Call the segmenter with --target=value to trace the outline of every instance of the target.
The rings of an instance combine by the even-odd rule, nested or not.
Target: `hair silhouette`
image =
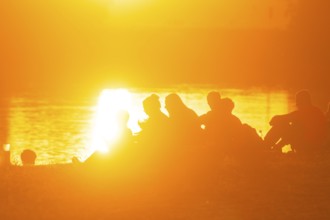
[[[212,92],[209,92],[207,96],[207,100],[209,107],[213,110],[214,110],[220,107],[221,100],[221,96],[219,92],[214,91],[210,91]]]
[[[167,139],[168,123],[168,118],[161,110],[161,105],[159,100],[159,96],[155,94],[152,94],[143,100],[143,107],[144,111],[148,117],[145,121],[139,122],[139,125],[141,129],[140,133],[138,135],[138,141],[141,142],[145,143],[146,145],[155,144],[159,144],[157,145],[164,143]]]
[[[144,98],[143,104],[144,112],[150,117],[154,116],[155,115],[159,115],[161,106],[159,99],[159,96],[155,94],[153,94],[151,95],[145,99]]]
[[[200,122],[197,114],[191,109],[186,106],[183,102],[179,95],[175,93],[172,93],[165,97],[165,107],[169,114],[170,127],[172,136],[172,140],[173,140],[175,144],[192,143],[199,143],[201,135],[201,131]]]
[[[36,157],[37,159],[37,155],[33,150],[27,149],[23,151],[20,156],[21,158],[22,163],[24,166],[27,165],[34,165],[35,163]]]

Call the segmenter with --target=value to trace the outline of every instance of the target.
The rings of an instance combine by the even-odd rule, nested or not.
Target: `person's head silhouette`
[[[214,110],[218,108],[220,104],[221,98],[221,97],[220,93],[215,91],[210,91],[212,92],[209,92],[207,96],[207,100],[208,104],[212,111],[213,110]]]
[[[159,113],[160,111],[161,105],[159,100],[159,96],[155,94],[153,94],[144,99],[143,104],[144,112],[150,117],[151,117]]]
[[[311,100],[311,96],[309,92],[306,90],[301,90],[303,91],[299,91],[296,95],[296,105],[298,109],[300,109],[311,105],[312,104]]]
[[[165,102],[165,107],[168,112],[170,116],[179,112],[186,107],[183,102],[179,95],[175,93],[172,93],[167,96],[166,95]]]
[[[235,106],[234,102],[229,98],[225,98],[221,100],[221,104],[222,106],[223,112],[228,113],[232,113],[233,110]]]
[[[35,163],[35,161],[37,157],[36,153],[34,151],[27,149],[23,151],[20,156],[21,156],[21,160],[23,165],[34,165]]]

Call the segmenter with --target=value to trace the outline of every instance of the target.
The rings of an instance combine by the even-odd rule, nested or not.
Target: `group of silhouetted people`
[[[146,144],[163,145],[165,144],[170,145],[184,145],[200,143],[202,130],[200,124],[198,115],[191,109],[185,105],[179,95],[172,93],[165,98],[165,107],[168,112],[168,117],[161,110],[161,104],[157,95],[153,94],[145,99],[143,102],[143,108],[148,117],[145,121],[139,123],[141,130],[137,137],[138,141]]]
[[[209,112],[199,116],[191,109],[186,106],[179,95],[175,93],[171,93],[165,97],[165,105],[168,115],[164,114],[161,110],[161,104],[158,95],[153,94],[145,98],[142,103],[144,111],[148,117],[145,121],[139,122],[141,130],[135,137],[131,136],[131,144],[135,143],[141,154],[148,154],[174,158],[179,156],[180,159],[184,159],[184,156],[195,153],[196,155],[206,153],[210,157],[222,158],[226,157],[230,157],[242,160],[260,158],[268,152],[277,151],[281,152],[283,146],[291,144],[292,152],[298,155],[307,155],[320,152],[326,141],[329,130],[329,110],[325,113],[312,104],[312,100],[309,92],[305,90],[296,93],[296,110],[284,115],[277,115],[272,118],[270,122],[271,128],[262,139],[255,129],[247,124],[243,124],[239,118],[232,113],[235,106],[234,102],[229,98],[223,98],[219,92],[213,91],[207,95],[207,102],[210,108]]]
[[[207,102],[210,108],[209,112],[199,116],[191,109],[186,106],[179,95],[175,93],[171,93],[165,97],[165,108],[168,112],[168,116],[161,111],[161,104],[158,95],[153,94],[145,98],[142,103],[144,111],[148,117],[145,121],[139,122],[141,130],[135,137],[127,126],[129,115],[127,111],[122,111],[118,113],[119,129],[121,134],[121,138],[118,143],[123,148],[133,145],[135,146],[125,152],[132,151],[138,152],[141,154],[150,154],[152,157],[158,154],[159,158],[164,157],[176,158],[182,160],[187,155],[207,153],[208,157],[223,158],[227,156],[243,160],[249,158],[263,157],[263,153],[274,151],[281,151],[283,146],[291,144],[292,152],[298,155],[308,155],[321,152],[325,145],[330,132],[330,102],[327,111],[324,113],[317,107],[313,105],[310,93],[304,89],[296,94],[296,110],[287,114],[274,116],[270,121],[271,128],[267,133],[264,138],[260,137],[255,129],[247,124],[243,124],[239,118],[232,113],[235,106],[234,102],[229,98],[223,98],[219,92],[215,91],[210,92],[207,96]],[[21,156],[22,161],[24,165],[33,165],[36,158],[36,153],[30,150],[24,150]],[[99,159],[94,153],[87,161],[94,161]]]

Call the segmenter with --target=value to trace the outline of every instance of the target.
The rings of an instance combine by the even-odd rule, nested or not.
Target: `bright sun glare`
[[[138,6],[142,6],[145,5],[151,1],[149,0],[95,0],[98,1],[100,3],[107,5],[110,7],[115,7],[115,9],[131,8],[133,7],[134,8]]]
[[[103,152],[107,152],[111,149],[111,145],[115,142],[119,135],[119,126],[118,122],[117,115],[120,110],[124,110],[128,111],[132,105],[132,98],[131,93],[124,89],[115,89],[113,90],[104,90],[100,95],[97,107],[94,121],[92,141],[92,150]]]

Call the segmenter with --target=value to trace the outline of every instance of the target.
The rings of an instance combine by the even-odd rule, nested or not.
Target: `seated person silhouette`
[[[21,158],[21,159],[23,166],[28,166],[35,165],[35,161],[37,157],[36,153],[33,151],[29,149],[27,149],[23,151],[20,156]]]
[[[170,126],[171,130],[172,140],[175,144],[183,144],[187,143],[196,144],[200,141],[201,135],[201,128],[198,116],[194,111],[186,106],[183,102],[179,95],[175,93],[172,93],[165,97],[165,107],[168,112],[169,116]]]
[[[239,141],[238,135],[242,128],[242,124],[239,118],[235,116],[232,112],[235,106],[234,102],[230,98],[225,98],[221,100],[221,109],[216,119],[213,123],[217,123],[217,129],[215,125],[212,125],[211,135],[215,135],[212,137],[216,140],[216,144],[221,146],[217,146],[223,149],[225,154],[233,155],[233,154],[239,146],[238,139]],[[208,132],[208,129],[205,130]],[[215,131],[212,129],[216,129]]]
[[[209,92],[207,96],[207,102],[210,108],[210,112],[209,110],[206,114],[201,115],[200,118],[201,124],[206,126],[209,120],[212,121],[212,117],[213,117],[218,114],[221,110],[221,96],[219,92],[213,91],[211,92]]]
[[[168,118],[161,110],[161,105],[159,99],[159,95],[153,94],[143,100],[143,107],[144,111],[148,117],[145,121],[139,122],[139,125],[142,131],[139,133],[137,138],[139,143],[143,142],[145,144],[157,144],[155,145],[164,144],[167,140],[167,135],[168,127],[169,123]]]
[[[218,92],[216,91],[212,91],[208,93],[207,98],[207,102],[211,110],[211,111],[215,111],[220,109],[221,105],[221,94]]]
[[[218,136],[218,132],[219,126],[221,126],[219,121],[222,116],[221,107],[221,96],[219,92],[213,91],[208,93],[207,98],[207,102],[210,108],[210,112],[209,110],[206,114],[200,116],[200,124],[204,126],[204,130],[206,141],[207,144],[211,144],[212,145],[216,144],[215,140]]]
[[[234,102],[228,98],[221,99],[221,96],[219,92],[212,91],[208,94],[207,99],[208,104],[211,110],[205,114],[200,117],[201,124],[205,126],[205,134],[208,145],[218,145],[221,139],[234,137],[233,135],[240,129],[241,123],[240,119],[233,115],[232,112],[235,106]]]
[[[242,124],[240,119],[232,113],[233,110],[235,106],[234,102],[231,99],[227,98],[223,98],[221,102],[222,109],[221,110],[223,118],[222,119],[226,126],[228,128],[234,132],[238,130]]]
[[[297,92],[296,97],[296,104],[297,110],[287,114],[274,116],[270,122],[271,128],[265,136],[264,141],[265,146],[271,148],[281,150],[283,146],[290,144],[294,152],[301,154],[306,154],[314,152],[324,144],[326,136],[326,119],[324,113],[318,108],[312,104],[310,93],[305,90]]]

